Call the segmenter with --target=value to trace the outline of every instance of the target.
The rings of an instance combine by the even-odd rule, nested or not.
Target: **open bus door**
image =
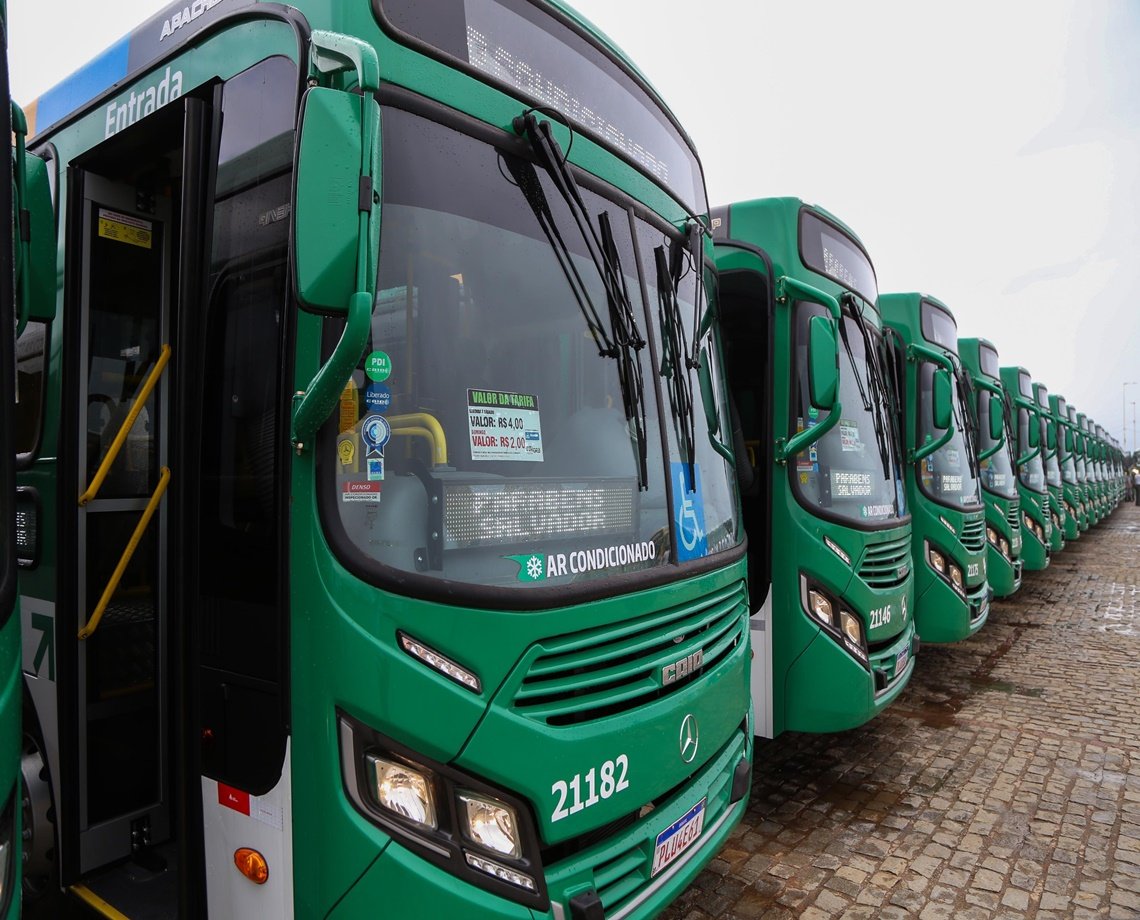
[[[107,903],[128,916],[204,916],[231,874],[249,886],[236,872],[206,864],[221,849],[211,835],[226,833],[218,804],[253,797],[276,818],[257,847],[275,866],[286,867],[288,784],[284,578],[288,392],[282,336],[288,312],[287,222],[270,219],[288,208],[298,69],[278,56],[166,106],[68,163],[64,237],[69,255],[66,279],[61,454],[60,573],[56,611],[58,700],[56,806],[60,882],[91,904]],[[283,870],[270,882],[281,902],[291,901],[291,881]],[[266,102],[265,81],[282,87],[272,104]]]

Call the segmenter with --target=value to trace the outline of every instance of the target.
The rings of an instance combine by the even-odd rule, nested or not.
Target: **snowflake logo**
[[[533,555],[526,561],[526,568],[528,577],[533,580],[537,580],[543,577],[543,561],[538,555]]]

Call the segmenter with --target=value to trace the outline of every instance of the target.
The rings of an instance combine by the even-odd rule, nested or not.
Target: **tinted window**
[[[999,362],[998,353],[994,349],[984,345],[979,346],[979,361],[982,374],[996,379],[1000,378]]]
[[[697,215],[707,212],[702,173],[689,144],[650,94],[628,72],[572,28],[527,0],[377,0],[382,16],[400,30],[463,62],[482,76],[504,85],[532,104],[553,108],[595,139],[616,150],[645,173],[674,192]]]
[[[956,322],[951,314],[945,310],[928,301],[923,301],[921,307],[922,334],[927,341],[940,345],[952,352],[957,353],[957,331]]]
[[[917,476],[922,490],[934,501],[954,507],[974,506],[980,503],[978,481],[975,475],[974,444],[968,433],[966,422],[966,409],[961,400],[961,388],[953,388],[953,410],[950,424],[953,434],[945,445],[918,462]],[[940,438],[945,431],[935,428],[933,421],[933,380],[936,366],[924,360],[919,367],[918,443],[923,444]]]
[[[1029,374],[1025,371],[1019,371],[1018,380],[1020,395],[1032,399],[1032,382]]]
[[[1017,493],[1010,442],[1006,439],[1004,445],[991,455],[979,463],[982,485],[987,491],[1006,498],[1015,498]],[[990,409],[994,399],[988,390],[979,390],[977,394],[978,440],[979,455],[984,454],[996,445],[996,440],[991,437]]]
[[[877,284],[874,270],[867,255],[855,241],[835,227],[809,211],[803,210],[800,219],[800,243],[801,257],[805,266],[836,281],[859,294],[872,303],[877,299]]]
[[[29,322],[16,343],[15,443],[15,453],[20,454],[29,454],[35,450],[39,439],[43,409],[43,394],[46,352],[49,327],[40,322]]]

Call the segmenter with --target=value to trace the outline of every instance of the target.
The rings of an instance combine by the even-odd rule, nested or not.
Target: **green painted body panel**
[[[800,501],[792,484],[795,461],[761,470],[771,491],[771,530],[767,533],[748,529],[753,554],[758,542],[769,555],[771,576],[772,707],[774,736],[786,730],[817,732],[845,730],[866,723],[893,701],[909,681],[915,657],[914,578],[908,549],[911,525],[905,518],[891,526],[863,529],[848,521],[824,518]],[[808,268],[801,259],[798,238],[799,214],[806,205],[795,197],[737,203],[729,206],[728,240],[715,248],[719,272],[743,267],[763,272],[762,262],[754,256],[732,247],[734,242],[762,249],[770,258],[776,280],[786,275],[838,298],[846,289],[833,280]],[[794,366],[792,303],[777,303],[772,325],[771,412],[773,438],[796,434],[792,409]],[[801,594],[801,575],[809,577],[859,617],[870,646],[868,671],[807,613]],[[901,577],[893,574],[888,585],[876,587],[858,573],[869,557],[889,556],[897,548]],[[809,207],[857,241],[853,231],[823,209]],[[891,609],[890,621],[872,625],[872,610]],[[894,670],[900,652],[907,650],[910,660],[900,674]],[[829,538],[848,555],[848,563],[824,543]],[[871,326],[882,327],[876,310],[865,314]],[[752,597],[752,609],[758,609],[764,597]],[[752,688],[756,707],[762,688]],[[880,674],[878,691],[872,672]],[[767,304],[756,304],[756,310],[767,310]]]
[[[982,488],[986,525],[1007,541],[1010,548],[1009,555],[1003,553],[999,546],[987,539],[987,578],[996,598],[1012,596],[1020,587],[1022,574],[1021,551],[1023,541],[1020,512],[1020,498],[1006,496],[991,490],[982,476]],[[995,348],[989,341],[975,338],[959,338],[959,358],[974,384],[975,389],[980,395],[988,392],[979,386],[982,381],[1001,388],[1001,380],[982,373],[979,352],[980,345]]]
[[[921,461],[906,463],[906,490],[912,517],[912,552],[915,570],[916,628],[923,642],[942,643],[961,641],[981,629],[988,618],[990,589],[987,579],[988,564],[985,531],[985,510],[983,505],[956,507],[934,501],[921,487],[918,472]],[[916,293],[880,294],[879,307],[885,323],[899,335],[902,347],[908,349],[913,345],[935,350],[957,365],[958,359],[948,350],[926,339],[922,333],[921,304],[926,300],[950,313],[949,307],[932,297]],[[903,450],[918,449],[918,369],[921,362],[905,356],[905,397]],[[939,550],[963,572],[964,591],[961,595],[933,569],[927,557],[927,547]],[[967,532],[973,541],[969,547],[963,540]],[[980,530],[981,540],[973,537]]]

